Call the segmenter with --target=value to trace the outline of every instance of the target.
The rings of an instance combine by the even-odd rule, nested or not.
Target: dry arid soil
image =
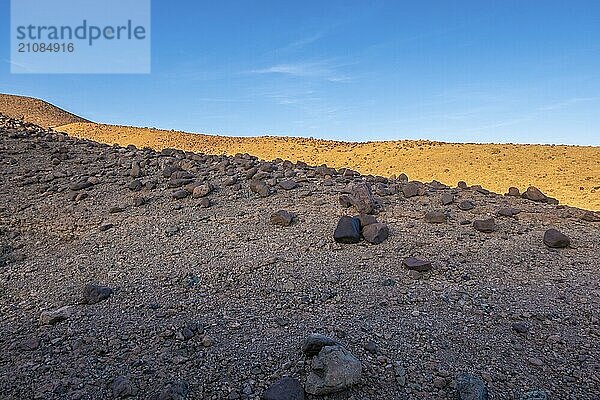
[[[232,157],[104,145],[2,117],[0,123],[0,391],[3,399],[104,399],[108,398],[173,399],[528,399],[600,399],[600,313],[598,253],[600,246],[600,216],[580,209],[491,193],[479,187],[456,186],[383,178],[280,160],[268,162],[243,154]],[[390,234],[380,243],[339,243],[332,237],[341,217],[357,215],[359,209],[372,215],[361,217],[364,238],[375,217]],[[315,355],[302,348],[303,340],[317,332],[332,340]],[[329,381],[336,393],[311,395],[319,378]],[[296,214],[290,226],[280,226],[281,218],[271,218],[278,209]],[[557,229],[571,240],[559,236],[543,241],[548,229]],[[425,262],[416,271],[411,256]],[[279,395],[269,386],[279,381]],[[326,359],[334,351],[340,358]]]

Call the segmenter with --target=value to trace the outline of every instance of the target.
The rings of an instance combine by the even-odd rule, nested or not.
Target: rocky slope
[[[539,201],[491,193],[480,187],[460,187],[359,175],[353,172],[284,161],[262,162],[248,155],[212,156],[167,149],[160,152],[105,145],[68,136],[4,117],[0,119],[0,342],[0,390],[3,398],[82,399],[121,397],[164,399],[456,399],[520,399],[596,399],[600,397],[600,312],[598,256],[600,245],[600,218],[594,213],[557,204],[532,189],[526,195]],[[359,209],[365,213],[359,220],[340,217],[357,215]]]
[[[15,118],[47,128],[76,123],[81,123],[90,122],[85,119],[77,116],[49,103],[39,99],[23,96],[4,94],[0,94],[0,113],[10,117]]]

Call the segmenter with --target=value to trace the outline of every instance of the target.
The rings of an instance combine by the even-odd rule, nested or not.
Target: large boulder
[[[551,248],[567,248],[570,244],[570,238],[559,231],[555,229],[550,229],[545,232],[543,239],[544,244]]]
[[[334,239],[336,242],[348,244],[358,243],[360,240],[360,223],[359,219],[353,217],[347,216],[342,216],[338,222],[334,232]]]
[[[376,222],[365,226],[362,231],[362,234],[365,240],[372,244],[380,244],[388,238],[389,234],[389,229],[387,225],[379,222]]]
[[[376,206],[376,202],[373,196],[372,190],[370,184],[366,182],[360,182],[358,183],[352,183],[349,187],[349,199],[352,204],[357,210],[360,214],[370,214],[374,212]]]
[[[347,350],[339,345],[323,347],[317,356],[312,359],[312,370],[306,380],[305,389],[309,394],[321,396],[341,391],[353,385],[360,379],[362,368],[361,362]]]

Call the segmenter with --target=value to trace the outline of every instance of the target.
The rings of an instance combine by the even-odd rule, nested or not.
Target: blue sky
[[[600,144],[600,2],[595,1],[485,1],[222,1],[154,1],[152,5],[152,73],[148,75],[10,75],[8,27],[0,29],[0,92],[37,96],[94,121],[229,135],[289,135],[358,141],[416,138],[458,142],[492,142]],[[8,0],[0,1],[0,17],[9,24]]]

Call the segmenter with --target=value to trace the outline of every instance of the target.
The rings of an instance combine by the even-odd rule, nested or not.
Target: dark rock
[[[263,395],[263,400],[305,400],[305,393],[301,383],[297,379],[289,377],[285,377],[268,386]]]
[[[403,260],[403,264],[407,269],[416,271],[420,272],[424,272],[428,271],[432,269],[432,264],[430,261],[422,260],[413,257],[409,257]]]
[[[122,398],[134,396],[136,395],[137,391],[136,389],[127,377],[123,376],[119,376],[113,380],[111,388],[112,389],[113,397],[118,398]]]
[[[356,217],[354,217],[359,219],[361,228],[363,228],[371,224],[373,224],[377,222],[376,217],[372,215],[366,214],[361,214],[357,216]]]
[[[376,223],[370,224],[364,227],[362,231],[362,234],[365,240],[372,244],[380,244],[388,238],[389,234],[389,229],[387,225],[383,223],[377,222]]]
[[[323,335],[319,334],[311,334],[306,338],[302,344],[302,351],[307,357],[311,357],[316,355],[320,352],[323,347],[328,346],[332,346],[340,344],[333,339]]]
[[[89,283],[85,285],[83,292],[83,297],[86,304],[95,304],[101,301],[108,299],[113,292],[111,288],[92,283]]]
[[[464,211],[468,211],[473,209],[475,206],[473,202],[469,200],[463,200],[465,201],[461,201],[458,205],[458,208]]]
[[[113,206],[115,207],[111,207],[108,212],[111,214],[120,213],[124,211],[125,209],[125,208],[117,206]]]
[[[401,173],[398,177],[397,179],[402,182],[408,182],[409,178],[408,177],[405,173]]]
[[[586,211],[581,218],[583,220],[589,222],[600,222],[600,214],[597,213],[592,211]]]
[[[523,334],[524,334],[528,333],[529,329],[529,326],[526,324],[522,322],[517,322],[512,324],[512,329],[518,333]]]
[[[174,199],[183,199],[189,196],[190,194],[187,190],[181,189],[179,190],[177,190],[171,194]]]
[[[262,197],[268,197],[270,193],[270,189],[269,187],[264,181],[256,179],[252,179],[249,184],[250,190],[255,193],[256,193]]]
[[[293,221],[296,217],[296,215],[285,210],[280,210],[273,213],[270,217],[270,222],[275,225],[286,226],[287,226],[291,225]]]
[[[144,197],[140,196],[135,196],[132,201],[134,207],[139,207],[144,205],[145,203],[146,205],[146,200]]]
[[[565,235],[559,231],[555,229],[550,229],[545,232],[543,239],[544,244],[549,247],[554,248],[567,248],[570,244],[570,238]]]
[[[50,311],[43,311],[40,315],[39,321],[40,325],[52,325],[65,320],[69,318],[72,314],[72,308],[69,306],[65,306],[58,309]]]
[[[212,203],[210,199],[205,197],[206,198],[202,198],[199,203],[199,206],[203,208],[207,208],[211,207]]]
[[[453,203],[454,201],[454,195],[450,193],[446,193],[441,196],[441,201],[442,205],[449,205]]]
[[[342,391],[357,383],[361,376],[362,368],[360,361],[344,348],[335,344],[334,346],[326,346],[322,348],[318,355],[314,357],[311,364],[312,370],[306,380],[305,389],[309,394],[320,396]]]
[[[338,222],[334,232],[334,239],[336,242],[349,244],[356,243],[360,242],[360,221],[356,218],[351,217],[347,216],[342,216]]]
[[[370,214],[374,212],[376,204],[372,191],[370,184],[366,182],[352,183],[349,188],[350,194],[349,198],[352,204],[357,210],[360,214]]]
[[[469,189],[469,187],[465,181],[459,181],[457,185],[457,187],[464,190]]]
[[[350,196],[346,194],[342,194],[341,196],[340,194],[339,201],[340,205],[344,208],[348,208],[352,206],[352,202]]]
[[[99,230],[102,231],[106,231],[114,227],[115,226],[111,223],[108,223],[100,225]]]
[[[511,207],[502,207],[497,211],[497,215],[500,216],[508,217],[512,217],[520,213],[522,211],[518,209]]]
[[[39,348],[41,341],[39,338],[29,338],[25,339],[20,342],[19,347],[22,351],[33,351]]]
[[[377,353],[377,347],[376,343],[372,341],[367,341],[363,346],[364,349],[369,352],[373,354]]]
[[[424,219],[426,222],[439,224],[444,223],[447,221],[447,217],[443,212],[439,211],[430,211],[425,214]]]
[[[408,182],[402,189],[402,190],[404,197],[409,198],[417,196],[420,194],[420,186],[415,182]]]
[[[285,190],[291,190],[297,188],[299,185],[295,181],[291,180],[286,180],[279,182],[278,186]]]
[[[456,388],[459,400],[488,400],[489,397],[487,388],[483,380],[476,376],[468,374],[462,374],[457,377],[456,382]]]
[[[490,233],[495,231],[496,230],[496,226],[495,221],[492,217],[488,219],[482,220],[477,220],[473,221],[473,227],[478,231],[486,233]]]
[[[140,165],[137,161],[133,161],[132,164],[129,174],[130,176],[134,178],[138,178],[142,176],[142,171]]]
[[[87,179],[85,180],[70,184],[69,187],[70,190],[75,191],[82,190],[88,188],[92,186],[92,182],[91,184]]]
[[[471,185],[471,190],[474,190],[479,193],[487,196],[488,195],[490,194],[490,191],[484,188],[479,185],[473,185],[472,187]]]
[[[206,196],[212,192],[213,188],[213,187],[210,183],[206,183],[194,187],[194,188],[192,192],[192,197],[195,198],[202,198]]]
[[[533,186],[531,186],[527,188],[527,189],[521,196],[526,199],[538,202],[546,202],[548,197],[537,188]]]
[[[187,400],[189,393],[189,386],[187,382],[183,381],[174,381],[167,383],[160,393],[152,397],[151,396],[151,400]]]
[[[519,189],[515,187],[510,187],[508,190],[507,196],[519,197],[521,195]]]
[[[128,186],[130,190],[136,192],[142,190],[143,186],[142,182],[140,180],[136,179],[135,179]]]

